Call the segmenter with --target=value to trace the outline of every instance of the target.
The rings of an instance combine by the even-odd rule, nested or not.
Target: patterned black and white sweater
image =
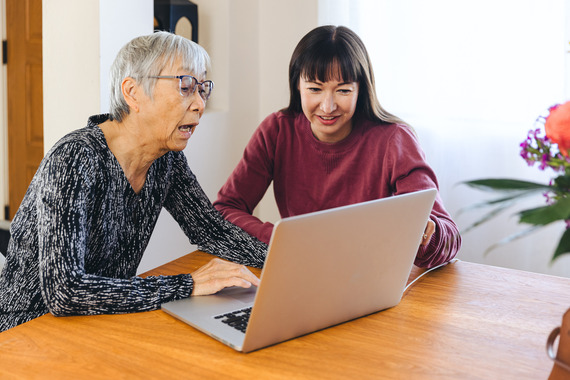
[[[136,276],[136,270],[163,207],[171,214],[191,241],[205,251],[229,260],[251,266],[262,267],[268,246],[223,219],[213,207],[192,173],[182,152],[170,152],[155,161],[150,168],[143,188],[138,195],[134,192],[115,157],[108,147],[103,133],[97,125],[108,119],[108,115],[97,115],[90,118],[86,127],[68,134],[47,153],[31,183],[11,226],[11,236],[5,266],[0,276],[0,332],[49,312],[57,316],[127,313],[157,309],[165,302],[190,296],[193,288],[193,278],[188,274],[142,278]]]

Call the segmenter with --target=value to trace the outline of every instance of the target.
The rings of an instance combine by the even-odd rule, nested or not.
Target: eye
[[[312,93],[317,93],[321,91],[321,89],[317,87],[307,87],[307,91],[311,92]]]
[[[180,79],[180,91],[183,96],[188,96],[193,93],[195,85],[195,81],[196,81],[193,77],[189,76],[181,76]]]
[[[343,84],[338,87],[337,88],[337,92],[342,95],[350,95],[355,92],[357,87],[351,84]]]

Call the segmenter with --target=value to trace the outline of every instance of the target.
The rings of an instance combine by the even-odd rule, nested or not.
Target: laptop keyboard
[[[238,310],[223,314],[214,316],[215,319],[219,319],[222,322],[244,333],[245,333],[250,316],[252,307],[247,308]]]

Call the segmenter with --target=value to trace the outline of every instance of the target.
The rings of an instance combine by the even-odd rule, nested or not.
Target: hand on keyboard
[[[249,288],[253,285],[258,286],[260,281],[246,266],[215,258],[197,270],[191,273],[194,283],[194,288],[192,292],[192,296],[213,294],[224,288],[233,286],[237,286],[245,288]]]

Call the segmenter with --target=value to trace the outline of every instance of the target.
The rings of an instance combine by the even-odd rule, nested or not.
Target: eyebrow
[[[309,80],[303,79],[306,81],[304,82],[312,83],[316,84],[321,85],[327,82],[322,82],[318,80]],[[338,83],[338,86],[354,84],[352,83],[358,83],[355,81],[348,81],[346,82]]]

